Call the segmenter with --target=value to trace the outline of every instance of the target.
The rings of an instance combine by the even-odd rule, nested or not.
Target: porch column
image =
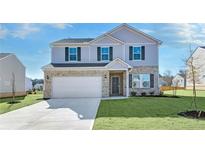
[[[129,73],[127,69],[126,71],[126,97],[130,96],[129,95]]]

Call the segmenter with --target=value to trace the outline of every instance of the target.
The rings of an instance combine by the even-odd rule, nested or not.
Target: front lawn
[[[30,94],[24,97],[16,97],[17,102],[15,103],[11,103],[12,98],[11,100],[11,98],[6,98],[0,99],[0,114],[8,112],[14,110],[30,105],[31,105],[40,101],[42,101],[42,93],[39,93],[35,94]]]
[[[165,97],[131,97],[127,99],[115,100],[102,100],[100,105],[94,125],[94,129],[107,129],[111,130],[115,129],[120,130],[134,129],[143,130],[180,130],[187,129],[185,130],[200,129],[205,129],[205,119],[201,120],[186,118],[177,115],[177,113],[188,110],[190,107],[190,103],[192,99],[189,95],[190,91],[177,92],[178,94],[182,93],[186,96],[180,96],[179,98]],[[205,91],[201,91],[199,96],[197,98],[199,108],[205,111]]]
[[[181,96],[192,96],[193,94],[192,90],[177,90],[177,91],[176,95]],[[200,97],[205,97],[205,90],[198,90],[197,92],[197,96]],[[173,91],[171,90],[169,91],[165,91],[164,93],[168,95],[173,95]]]

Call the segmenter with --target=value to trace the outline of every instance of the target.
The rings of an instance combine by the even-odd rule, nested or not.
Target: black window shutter
[[[109,56],[111,62],[113,59],[113,47],[110,47],[109,50]]]
[[[129,88],[132,88],[132,74],[129,74]]]
[[[154,74],[150,74],[150,88],[154,88]]]
[[[65,47],[65,61],[69,61],[69,47]]]
[[[129,60],[133,60],[133,47],[131,46],[129,46]]]
[[[81,61],[81,47],[77,47],[77,55],[78,61]]]
[[[101,48],[99,47],[97,47],[97,61],[100,61],[101,59]]]
[[[141,60],[145,60],[145,46],[142,46],[141,49]]]

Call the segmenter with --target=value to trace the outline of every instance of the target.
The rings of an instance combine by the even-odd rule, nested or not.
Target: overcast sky
[[[59,39],[68,38],[84,37],[93,38],[98,36],[119,25],[120,24],[0,24],[0,52],[8,52],[15,53],[22,62],[26,67],[26,75],[31,78],[43,78],[43,72],[41,71],[41,67],[51,62],[49,43],[50,43]],[[129,24],[132,26],[147,33],[160,40],[164,43],[160,46],[159,55],[159,65],[161,74],[167,70],[171,70],[172,74],[175,75],[179,69],[183,69],[184,66],[183,59],[187,57],[189,53],[188,52],[190,42],[193,50],[198,46],[205,46],[205,24],[157,24],[149,23],[143,24]]]

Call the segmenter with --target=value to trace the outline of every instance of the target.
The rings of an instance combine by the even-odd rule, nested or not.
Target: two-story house
[[[127,24],[121,24],[119,26],[96,38],[86,38],[64,39],[51,43],[51,63],[43,67],[45,83],[44,88],[44,98],[56,98],[79,97],[99,97],[122,96],[130,96],[131,91],[135,91],[139,94],[144,93],[151,94],[149,93],[159,94],[158,78],[159,76],[158,59],[160,40],[156,39],[149,35],[132,27]]]

